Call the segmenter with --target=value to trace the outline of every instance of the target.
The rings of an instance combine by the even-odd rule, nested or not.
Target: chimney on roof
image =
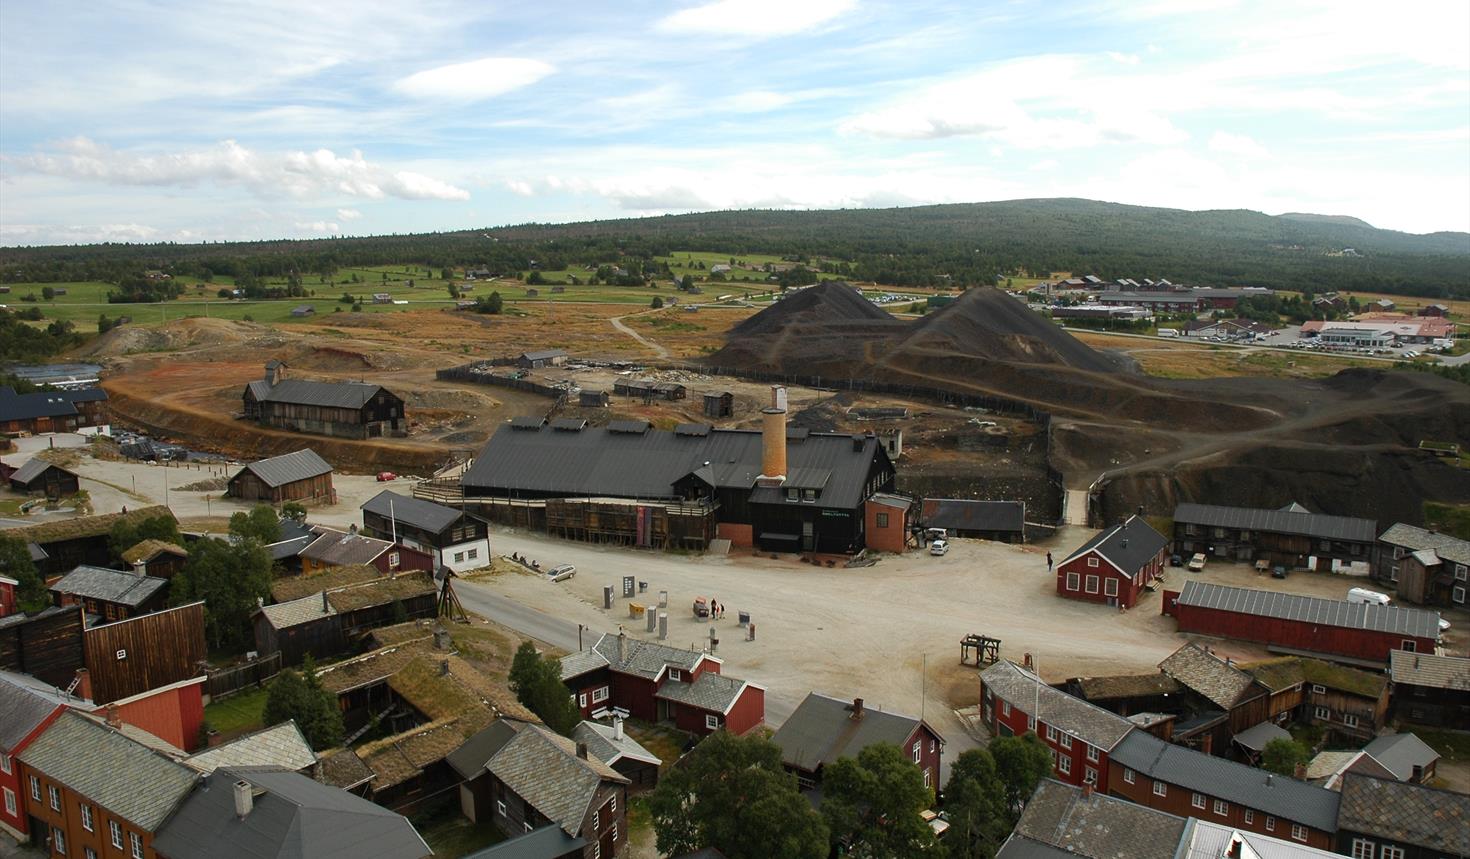
[[[1093,783],[1090,781],[1085,781],[1082,787],[1082,798],[1087,799],[1091,797],[1094,789]]]
[[[854,698],[850,708],[851,712],[851,717],[854,721],[861,720],[864,714],[864,698],[859,697]]]
[[[440,676],[448,676],[450,672],[450,666],[448,660],[446,659],[440,661],[439,672]]]
[[[615,714],[613,718],[613,739],[619,741],[623,739],[623,720],[621,716]]]
[[[626,634],[620,629],[618,636],[618,654],[620,664],[625,664],[628,660],[628,644]]]
[[[1023,654],[1023,667],[1029,671],[1034,671],[1034,661],[1031,653],[1028,652]]]
[[[447,630],[443,626],[437,625],[433,631],[433,638],[434,648],[438,650],[449,650],[451,646],[451,637]]]
[[[237,780],[233,786],[235,814],[240,820],[244,820],[253,811],[253,789],[250,783],[244,780]]]
[[[576,756],[583,760],[589,760],[589,755],[587,743],[579,742],[576,745]]]
[[[1243,840],[1239,833],[1232,834],[1232,837],[1226,855],[1227,859],[1241,859],[1243,852]]]
[[[1265,778],[1265,782],[1267,787],[1273,787],[1273,774],[1268,772]]]
[[[1293,778],[1304,781],[1306,779],[1307,767],[1306,763],[1302,762],[1295,763],[1293,774]]]
[[[786,432],[787,396],[785,386],[773,385],[771,389],[771,405],[762,410],[762,469],[757,483],[767,486],[781,486],[787,475],[787,445]]]
[[[92,700],[92,687],[89,670],[85,668],[79,668],[76,672],[73,694],[80,699],[88,700]]]
[[[331,610],[327,593],[324,589],[321,594],[321,610],[323,614],[329,614]]]
[[[122,724],[119,715],[119,709],[116,704],[108,704],[105,711],[105,721],[108,726],[114,728],[120,728]]]

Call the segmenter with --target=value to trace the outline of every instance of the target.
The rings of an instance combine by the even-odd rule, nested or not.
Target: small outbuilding
[[[589,408],[604,408],[609,406],[609,396],[607,392],[603,390],[581,390],[579,393],[578,407]]]
[[[121,557],[137,574],[169,579],[183,569],[189,558],[188,551],[176,544],[156,539],[147,539],[124,551]]]
[[[53,500],[79,492],[79,476],[74,472],[39,458],[33,458],[15,470],[7,479],[12,490],[29,495],[42,495]]]
[[[226,496],[249,501],[263,501],[274,504],[290,501],[323,501],[330,503],[335,497],[332,481],[332,467],[311,449],[303,450],[259,461],[245,466],[228,481]]]
[[[523,352],[515,358],[515,365],[522,368],[531,369],[564,365],[568,359],[568,354],[563,348]]]
[[[716,418],[733,416],[734,408],[734,394],[728,391],[719,391],[717,392],[706,392],[702,393],[703,403],[703,413],[705,417]]]
[[[921,505],[921,523],[924,528],[942,528],[951,536],[1018,543],[1024,541],[1025,504],[1021,501],[988,501],[942,498],[924,498]]]

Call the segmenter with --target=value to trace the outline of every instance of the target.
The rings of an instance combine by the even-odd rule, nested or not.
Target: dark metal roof
[[[362,505],[362,510],[386,517],[391,517],[404,524],[433,533],[440,533],[460,520],[463,514],[458,510],[439,504],[384,490]]]
[[[299,553],[301,557],[308,558],[329,566],[344,566],[368,564],[392,547],[392,543],[357,533],[346,533],[321,527],[319,537]]]
[[[721,487],[752,487],[762,465],[761,432],[715,428],[706,436],[689,436],[661,430],[649,430],[643,421],[614,422],[605,429],[589,429],[579,433],[498,429],[461,480],[470,493],[499,494],[527,492],[548,495],[662,499],[675,497],[674,483],[709,465],[708,484]],[[813,474],[801,469],[825,469],[831,473],[820,500],[820,506],[853,509],[863,501],[870,467],[881,451],[876,438],[864,438],[856,448],[850,436],[814,433],[802,444],[788,446],[788,463],[791,474]]]
[[[515,429],[524,429],[539,430],[545,423],[545,418],[538,416],[515,416],[510,420],[509,425]]]
[[[54,469],[77,478],[76,473],[40,458],[32,458],[11,474],[9,481],[27,485],[50,469]]]
[[[75,568],[49,587],[53,592],[134,607],[141,605],[169,584],[167,579],[140,575],[130,572],[83,565]]]
[[[1439,635],[1439,613],[1430,610],[1357,603],[1251,589],[1231,587],[1190,580],[1186,582],[1179,598],[1178,604],[1353,629],[1358,629],[1434,639]]]
[[[549,349],[547,350],[531,351],[522,353],[519,357],[528,360],[544,360],[568,355],[566,351],[562,349]]]
[[[1375,541],[1378,526],[1374,520],[1309,513],[1295,504],[1276,510],[1230,507],[1190,503],[1181,503],[1175,509],[1173,519],[1176,524],[1194,524],[1209,527],[1219,527],[1305,536],[1320,539],[1370,543]]]
[[[1134,730],[1111,751],[1111,759],[1152,779],[1235,803],[1322,831],[1331,832],[1337,828],[1338,793],[1184,747],[1168,743],[1144,731]]]
[[[1070,554],[1062,563],[1066,563],[1091,551],[1095,551],[1125,573],[1131,576],[1151,561],[1170,544],[1169,539],[1160,534],[1139,516],[1133,515],[1122,524],[1104,530]]]
[[[565,856],[586,846],[586,841],[583,837],[567,835],[558,825],[549,824],[466,856],[462,859],[548,859]]]
[[[1184,818],[1095,792],[1084,797],[1082,789],[1044,778],[1030,798],[1015,828],[1016,835],[1090,859],[1174,859],[1187,824]]]
[[[380,385],[358,382],[324,382],[294,379],[284,379],[266,389],[263,395],[259,393],[260,387],[252,384],[252,389],[260,401],[318,406],[322,407],[360,409],[384,389]]]
[[[578,432],[586,428],[588,421],[584,419],[574,418],[559,418],[551,421],[550,426],[553,430]]]
[[[61,392],[37,392],[4,397],[0,397],[0,421],[31,420],[36,418],[69,416],[78,414],[72,401]]]
[[[245,471],[253,472],[262,482],[273,488],[301,480],[309,479],[332,472],[332,467],[311,449],[304,449],[295,452],[259,461],[245,466],[236,476]]]
[[[905,741],[922,723],[918,718],[880,710],[865,705],[861,718],[853,719],[853,702],[834,698],[813,692],[808,695],[770,739],[781,748],[783,763],[812,773],[842,757],[856,757],[865,747],[884,741],[902,747]]]
[[[483,773],[488,762],[516,733],[521,723],[502,718],[473,735],[444,759],[464,780],[470,780]]]
[[[1344,774],[1341,791],[1341,806],[1337,823],[1338,829],[1422,847],[1448,855],[1470,856],[1470,795],[1429,788],[1421,785],[1371,777],[1353,772]]]
[[[922,500],[923,526],[959,531],[1019,532],[1024,531],[1024,503],[1019,501],[987,501],[940,498],[926,498]]]
[[[108,401],[108,396],[105,390],[96,387],[59,391],[55,393],[73,403]]]
[[[322,784],[291,770],[262,767],[222,767],[193,792],[153,840],[157,853],[173,856],[208,856],[212,859],[357,859],[368,856],[386,859],[421,859],[433,853],[407,819],[345,790]],[[244,781],[252,786],[253,804],[249,814],[242,819],[236,814],[234,795],[236,781]]]

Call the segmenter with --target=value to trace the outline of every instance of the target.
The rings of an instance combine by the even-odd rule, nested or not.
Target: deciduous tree
[[[256,504],[249,512],[242,511],[232,514],[229,521],[229,531],[242,539],[254,540],[263,546],[278,542],[281,538],[279,518],[275,510],[268,504]]]
[[[240,648],[251,639],[251,616],[261,599],[269,596],[271,556],[259,542],[247,538],[234,545],[222,540],[206,538],[195,542],[190,549],[188,562],[173,579],[170,590],[170,600],[175,606],[203,599],[205,603],[205,630],[207,639],[216,648]]]
[[[876,857],[931,857],[944,855],[932,830],[920,814],[934,803],[934,792],[924,785],[922,771],[893,743],[875,743],[864,748],[856,758],[841,758],[824,768],[822,814],[836,843],[848,845],[853,854]]]
[[[43,610],[51,604],[49,594],[31,559],[26,543],[17,537],[0,533],[0,575],[4,575],[17,581],[17,605],[22,611],[31,612]]]
[[[1019,811],[1034,792],[1040,781],[1052,774],[1053,761],[1051,752],[1034,732],[1028,732],[1020,737],[998,737],[990,742],[989,751],[995,763],[998,775],[1004,787],[1007,805],[1012,815],[1012,824],[1019,816]]]
[[[114,555],[118,555],[148,538],[178,544],[182,542],[177,522],[172,515],[161,514],[138,521],[120,520],[114,524],[109,534],[109,547]]]
[[[267,725],[274,725],[292,718],[314,750],[321,751],[341,744],[344,733],[343,719],[336,696],[324,689],[316,670],[314,659],[308,654],[300,672],[290,669],[281,672],[270,684],[263,718]]]
[[[1000,778],[995,761],[988,749],[969,749],[960,754],[952,766],[950,779],[946,785],[944,805],[951,825],[946,841],[951,856],[957,859],[991,859],[1011,828],[1011,819],[1007,809],[1006,789]]]
[[[1311,757],[1310,751],[1305,745],[1292,739],[1284,738],[1276,738],[1267,743],[1263,750],[1261,766],[1268,771],[1289,777],[1294,776],[1297,764],[1306,764]]]

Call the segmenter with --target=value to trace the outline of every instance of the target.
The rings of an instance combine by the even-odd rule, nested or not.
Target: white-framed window
[[[133,859],[144,859],[143,842],[142,837],[137,833],[129,833],[130,853]]]
[[[923,777],[924,785],[927,789],[931,787],[931,772],[926,768],[923,772]]]
[[[1266,823],[1265,823],[1267,831],[1274,831],[1275,827],[1276,820],[1274,816],[1268,815],[1266,818]]]
[[[937,740],[931,738],[929,745],[929,749],[930,753],[935,753],[937,750]]]
[[[1064,732],[1060,736],[1060,744],[1063,749],[1071,749],[1073,744],[1071,736]]]
[[[119,824],[115,821],[109,821],[109,825],[110,839],[113,847],[120,850],[124,848],[123,833]]]
[[[1466,587],[1458,585],[1452,588],[1452,601],[1459,604],[1464,604],[1466,601],[1467,591]]]
[[[53,846],[54,852],[60,855],[66,855],[65,833],[59,828],[53,827]]]
[[[1108,577],[1104,583],[1104,593],[1106,596],[1117,597],[1119,591],[1117,578]]]
[[[1358,724],[1358,716],[1351,714],[1344,714],[1342,720],[1344,725],[1348,727],[1356,727]]]
[[[1095,557],[1089,557],[1086,565],[1090,568],[1097,568],[1099,565],[1099,560]]]
[[[579,708],[585,708],[587,705],[587,697],[586,693],[581,693],[577,696]]]
[[[710,730],[718,730],[720,726],[719,716],[712,714],[706,714],[705,719],[706,728]]]
[[[1123,779],[1126,784],[1135,784],[1135,772],[1129,768],[1124,768],[1123,773]]]
[[[1456,580],[1465,581],[1470,578],[1470,568],[1463,564],[1457,564],[1455,570],[1454,576]]]
[[[52,810],[61,811],[61,791],[54,785],[48,787],[48,793],[49,803]]]
[[[529,832],[533,829],[529,822],[523,822],[523,832]]]
[[[1071,761],[1069,756],[1058,756],[1057,761],[1057,767],[1059,772],[1064,775],[1070,775],[1071,771]]]
[[[1007,717],[1011,716],[1011,706],[1009,702],[1003,700],[1002,705],[1002,714]]]
[[[619,828],[617,823],[614,823],[610,831],[611,839],[615,842],[617,841]]]
[[[1098,588],[1099,576],[1092,574],[1086,575],[1085,588],[1085,593],[1094,594],[1098,593]]]
[[[1066,574],[1066,589],[1074,592],[1078,590],[1080,581],[1079,574],[1071,572]]]
[[[13,817],[18,815],[16,795],[10,788],[3,788],[4,808],[7,814]]]
[[[454,556],[455,563],[463,562],[465,558],[465,552],[456,552]]]
[[[912,746],[911,750],[912,752],[914,762],[918,764],[921,760],[922,743],[920,741],[916,741]]]
[[[1291,837],[1295,840],[1306,842],[1307,838],[1307,831],[1306,827],[1299,824],[1292,824],[1291,829]]]
[[[593,703],[600,703],[609,699],[609,687],[600,687],[593,690],[592,697]]]
[[[677,669],[670,668],[668,671],[668,679],[672,681],[682,681],[682,672]]]
[[[390,567],[397,567],[400,563],[400,554],[397,552],[391,552],[388,559]]]
[[[9,754],[0,753],[0,773],[11,774],[12,770],[10,758]]]
[[[1314,716],[1319,719],[1328,720],[1331,718],[1331,712],[1327,707],[1317,706],[1314,709]]]
[[[36,801],[41,801],[40,784],[38,778],[32,774],[29,778],[31,798]]]
[[[1396,560],[1402,559],[1404,555],[1404,548],[1400,546],[1395,546],[1393,550],[1393,558]]]
[[[87,846],[84,850],[85,859],[98,859],[97,853],[91,848]]]
[[[1157,796],[1163,797],[1167,795],[1167,787],[1165,783],[1160,781],[1155,781],[1153,785],[1153,794]]]
[[[1097,747],[1089,745],[1087,748],[1087,760],[1091,762],[1098,762],[1100,758],[1100,754]]]
[[[1193,792],[1191,801],[1192,807],[1201,809],[1205,808],[1205,798],[1203,794],[1197,792]]]
[[[1311,691],[1315,694],[1325,694],[1327,690],[1325,686],[1318,684],[1312,684]]]
[[[505,802],[497,799],[496,805],[497,813],[503,817],[507,815],[507,808]]]
[[[594,811],[592,822],[592,827],[594,832],[600,829],[600,814],[598,811]]]
[[[1254,812],[1250,809],[1244,809],[1243,815],[1244,823],[1248,825],[1254,823]]]
[[[90,806],[85,803],[80,803],[82,824],[85,830],[89,832],[94,832],[94,827],[93,813]]]
[[[472,560],[477,559],[478,555],[478,549],[470,549],[467,553],[467,557]]]
[[[1220,799],[1215,799],[1213,802],[1213,810],[1216,815],[1228,815],[1229,811],[1229,807],[1228,802]]]
[[[1058,733],[1054,726],[1048,725],[1046,728],[1046,739],[1050,742],[1057,743]]]
[[[1376,843],[1368,839],[1354,838],[1352,842],[1350,856],[1354,859],[1374,859]]]
[[[1098,771],[1090,766],[1085,769],[1084,783],[1096,785],[1098,781]]]
[[[593,859],[601,859],[601,848],[600,843],[594,845]],[[528,832],[529,830],[529,824],[528,826]]]
[[[1381,859],[1404,859],[1405,855],[1404,849],[1399,847],[1394,846],[1384,845],[1381,851]]]
[[[1390,568],[1390,580],[1394,582],[1399,581],[1400,571],[1400,564],[1393,564]]]
[[[611,814],[616,814],[617,810],[617,796],[615,793],[610,799],[609,808]]]
[[[1037,723],[1035,715],[1027,714],[1027,730],[1034,732],[1036,729]]]

